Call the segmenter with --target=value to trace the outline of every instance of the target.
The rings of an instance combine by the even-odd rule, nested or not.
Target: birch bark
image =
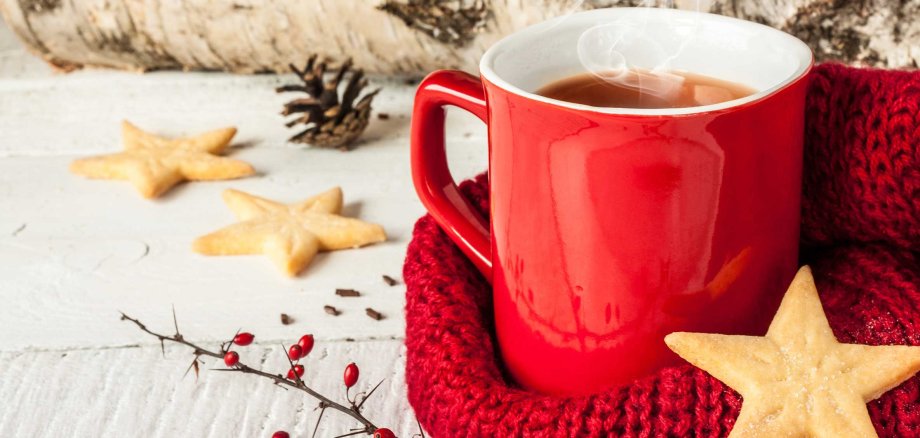
[[[170,1],[146,0],[0,0],[0,10],[13,30],[35,54],[63,70],[92,66],[144,71],[160,69],[219,70],[243,73],[286,72],[289,62],[301,62],[310,52],[334,58],[353,57],[356,65],[372,73],[419,75],[438,68],[456,68],[475,71],[479,56],[494,41],[525,26],[572,11],[600,7],[641,4],[643,0],[428,0],[461,7],[471,1],[485,4],[486,13],[470,32],[472,37],[444,41],[430,34],[439,12],[402,16],[379,9],[386,3],[400,5],[407,0],[199,0]],[[849,63],[885,67],[916,67],[920,62],[920,0],[700,0],[701,9],[761,22],[797,35],[812,46],[819,60],[838,59]],[[676,0],[676,6],[687,9],[696,7],[696,0]]]

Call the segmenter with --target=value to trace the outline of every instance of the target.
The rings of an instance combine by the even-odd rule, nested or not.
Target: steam
[[[644,0],[645,14],[641,20],[629,20],[623,19],[598,25],[584,31],[577,42],[578,57],[585,69],[597,77],[612,84],[637,90],[641,96],[649,96],[668,101],[676,99],[683,87],[684,77],[673,72],[672,61],[677,58],[689,42],[694,38],[699,26],[700,0],[695,0],[696,12],[692,20],[668,18],[667,25],[671,32],[653,32],[648,25],[648,16],[654,2],[653,0]],[[673,0],[663,2],[663,6],[669,8],[673,7]]]

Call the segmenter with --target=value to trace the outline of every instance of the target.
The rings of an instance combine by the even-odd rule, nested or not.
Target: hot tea
[[[745,97],[753,94],[757,91],[748,86],[703,75],[679,71],[664,73],[655,73],[638,70],[630,70],[622,74],[598,75],[591,73],[583,73],[552,82],[539,89],[536,93],[549,98],[575,103],[599,107],[638,108],[681,108],[716,104]]]

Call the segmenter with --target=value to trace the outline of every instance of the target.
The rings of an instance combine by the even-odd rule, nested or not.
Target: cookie
[[[286,275],[295,276],[309,264],[317,252],[353,248],[387,240],[382,226],[340,216],[343,202],[342,190],[336,187],[302,202],[288,205],[276,202],[234,190],[225,190],[223,198],[240,222],[199,238],[192,245],[196,252],[207,255],[266,254]]]
[[[904,346],[874,346],[839,343],[833,334],[825,316],[810,269],[806,265],[797,273],[764,337],[676,332],[666,336],[665,341],[672,350],[692,364],[702,369],[740,393],[743,399],[741,411],[729,437],[769,437],[792,436],[829,437],[877,437],[865,405],[914,375],[920,368],[920,347]]]
[[[224,128],[185,138],[168,139],[145,132],[125,120],[122,124],[124,152],[75,160],[69,168],[73,173],[91,178],[129,180],[145,198],[154,198],[164,193],[181,181],[190,180],[220,180],[244,177],[254,174],[252,166],[245,162],[216,155],[224,151],[236,132],[236,128]]]

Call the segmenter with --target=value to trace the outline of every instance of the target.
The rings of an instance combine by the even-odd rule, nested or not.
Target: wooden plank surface
[[[406,401],[403,373],[404,286],[387,286],[380,278],[384,274],[398,278],[414,221],[424,212],[411,187],[408,150],[409,115],[415,86],[401,80],[373,80],[382,90],[373,108],[390,116],[388,120],[374,118],[359,148],[351,152],[306,149],[284,142],[290,134],[278,113],[285,99],[272,89],[292,77],[163,72],[143,75],[90,70],[61,75],[29,56],[0,23],[0,303],[0,436],[220,436],[264,436],[281,427],[303,437],[314,421],[313,402],[253,377],[204,372],[196,385],[194,378],[180,378],[189,361],[181,349],[171,349],[162,360],[157,342],[117,319],[121,309],[157,328],[169,329],[174,305],[185,336],[202,341],[221,341],[240,328],[256,333],[259,345],[244,352],[270,368],[281,361],[279,342],[291,342],[307,331],[316,334],[318,345],[307,366],[321,392],[339,395],[343,365],[355,360],[362,368],[362,381],[387,378],[370,416],[410,437],[415,419]],[[391,240],[363,249],[321,254],[300,278],[285,278],[263,256],[205,257],[190,252],[193,238],[233,222],[219,195],[230,187],[284,201],[297,201],[336,184],[345,190],[346,214],[383,225]],[[76,157],[120,150],[119,121],[125,119],[163,135],[182,135],[227,125],[240,128],[231,156],[252,162],[259,176],[236,181],[185,184],[158,201],[143,200],[127,183],[86,180],[68,173],[67,166]],[[455,176],[468,177],[486,169],[485,127],[468,113],[449,112],[448,151]],[[332,436],[352,426],[342,415],[329,415],[318,436]],[[361,290],[359,299],[334,296],[337,286]],[[344,312],[336,318],[322,312],[325,304],[335,305]],[[387,316],[376,322],[363,313],[369,306]],[[283,312],[294,317],[294,324],[283,326],[278,317]]]
[[[164,360],[158,346],[83,350],[0,353],[4,376],[0,382],[0,437],[268,437],[277,429],[287,430],[294,437],[309,437],[318,417],[317,404],[300,391],[285,390],[260,377],[209,371],[213,367],[223,367],[208,360],[197,381],[192,373],[182,377],[191,359],[188,348],[168,348]],[[340,401],[345,397],[341,371],[352,359],[361,366],[361,378],[356,388],[366,391],[382,379],[387,379],[367,402],[363,413],[378,426],[391,428],[400,436],[410,437],[416,431],[415,418],[406,399],[403,372],[405,356],[401,341],[380,341],[319,343],[306,363],[305,380],[315,389]],[[255,343],[241,352],[241,360],[260,365],[266,370],[282,370],[285,361],[281,348]],[[325,414],[317,435],[327,437],[344,433],[359,424],[343,414],[329,411]]]

